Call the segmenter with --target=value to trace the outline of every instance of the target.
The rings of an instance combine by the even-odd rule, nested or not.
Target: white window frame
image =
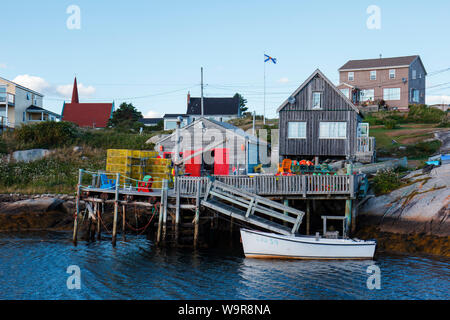
[[[306,139],[307,137],[307,122],[303,121],[289,121],[288,123],[288,127],[287,138],[290,139]],[[298,125],[296,132],[298,134],[295,136],[290,136],[292,125]],[[302,130],[298,130],[300,129],[300,125],[304,126]],[[305,133],[302,135],[300,135],[300,133]]]
[[[354,81],[354,72],[348,72],[348,81]]]
[[[376,80],[377,78],[377,71],[375,70],[371,70],[373,71],[370,71],[369,79],[372,80]],[[372,77],[374,73],[374,78],[372,78]]]
[[[396,77],[396,69],[390,69],[389,72],[389,79],[395,79]]]
[[[361,102],[370,101],[374,101],[375,99],[375,90],[373,89],[365,89],[360,91],[359,98]],[[372,99],[367,99],[365,98],[367,90],[368,91],[372,91]],[[362,97],[361,94],[361,93],[364,93]],[[364,98],[364,99],[362,98],[363,96]]]
[[[319,125],[319,139],[338,139],[343,140],[347,139],[347,122],[320,122]],[[337,126],[337,129],[332,130],[335,131],[337,130],[338,135],[337,136],[332,136],[328,133],[330,133],[330,129],[329,127],[330,125]],[[341,135],[339,135],[341,132],[345,132],[345,136]],[[322,131],[324,130],[329,131],[325,133]],[[328,126],[328,128],[325,127]]]
[[[397,101],[401,100],[401,88],[384,88],[383,91],[383,100],[388,101]],[[398,99],[392,99],[392,96],[397,97],[393,95],[393,90],[398,90]]]
[[[340,89],[341,93],[343,93],[349,100],[350,98],[350,89],[348,88],[342,88],[344,89]]]
[[[322,109],[322,92],[318,91],[313,91],[312,94],[311,103],[311,107],[313,110],[317,110]],[[314,106],[314,98],[317,93],[319,96],[319,106],[317,107]]]
[[[412,79],[415,80],[417,79],[417,72],[414,68],[412,71]]]

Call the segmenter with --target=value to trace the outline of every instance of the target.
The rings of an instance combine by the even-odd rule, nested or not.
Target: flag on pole
[[[265,54],[264,53],[264,58],[265,58],[264,62],[272,61],[275,65],[276,63],[276,58],[271,57]]]

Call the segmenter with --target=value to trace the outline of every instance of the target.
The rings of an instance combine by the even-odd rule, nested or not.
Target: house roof
[[[60,117],[62,116],[58,114],[48,110],[44,109],[44,108],[32,105],[30,105],[26,110],[26,112],[43,112],[49,114],[55,115],[56,116]]]
[[[188,125],[184,127],[183,127],[179,130],[182,131],[194,126],[198,123],[202,121],[203,122],[208,122],[213,124],[213,126],[218,126],[223,128],[224,129],[249,140],[249,141],[253,143],[257,143],[258,142],[258,138],[253,135],[247,133],[243,130],[229,123],[217,121],[215,120],[203,117],[200,117]],[[156,145],[161,143],[175,135],[175,131],[172,134],[162,138],[161,140],[157,141]],[[268,143],[262,140],[259,140],[259,143],[265,144]]]
[[[71,103],[64,103],[62,114],[62,120],[71,122],[76,124],[81,127],[106,127],[109,119],[110,119],[114,110],[114,102],[110,103],[79,103],[79,99],[78,94],[76,76],[74,80],[72,98]]]
[[[2,77],[0,77],[0,79],[1,79],[7,82],[24,90],[28,91],[41,97],[44,97],[44,95],[40,93],[25,87],[14,82],[9,80]]]
[[[160,121],[164,119],[162,118],[143,118],[139,120],[141,123],[146,124],[156,124]]]
[[[166,114],[162,117],[165,118],[175,118],[179,116],[185,117],[188,115],[186,114]]]
[[[72,122],[76,124],[81,127],[106,127],[109,119],[110,119],[114,108],[114,103],[65,103],[63,109],[62,120]]]
[[[308,79],[307,78],[301,86],[294,91],[295,92],[289,96],[296,96],[313,78],[317,75],[318,75],[322,78],[349,104],[351,108],[359,114],[361,114],[361,112],[335,85],[318,69],[316,69],[311,75]],[[287,98],[280,106],[277,110],[277,113],[286,106],[289,102],[289,98]]]
[[[230,98],[226,98],[220,97],[221,98],[207,97],[203,97],[204,103],[204,115],[239,115],[239,104],[240,100],[238,96]],[[189,100],[186,113],[189,115],[201,115],[201,98],[195,97],[191,97]]]
[[[418,58],[421,59],[417,54],[412,56],[408,56],[387,58],[370,59],[356,60],[350,60],[341,67],[338,71],[351,70],[364,69],[375,68],[398,67],[405,67],[410,65],[414,61]]]

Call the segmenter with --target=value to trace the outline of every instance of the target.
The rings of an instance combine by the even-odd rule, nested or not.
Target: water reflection
[[[118,241],[116,249],[112,247],[109,241],[92,242],[81,242],[74,248],[67,233],[0,234],[0,299],[7,299],[448,299],[450,290],[450,259],[426,256],[381,256],[375,261],[359,261],[269,260],[245,259],[239,252],[219,250],[164,250],[153,247],[151,242],[140,236],[128,236],[126,241]],[[82,290],[69,290],[66,286],[68,265],[77,265],[81,268]],[[381,268],[381,290],[368,290],[366,284],[369,274],[365,273],[370,264],[375,264]]]

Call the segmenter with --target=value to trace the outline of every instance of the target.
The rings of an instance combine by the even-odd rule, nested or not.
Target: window
[[[391,69],[390,71],[389,69],[389,79],[395,79],[396,75],[396,71],[395,69]]]
[[[306,139],[306,122],[288,122],[288,138],[291,139]]]
[[[341,92],[349,99],[350,99],[350,92],[348,88],[344,89],[340,89]]]
[[[319,133],[319,138],[322,139],[346,139],[347,135],[347,123],[345,122],[320,122]]]
[[[416,103],[419,103],[419,97],[420,91],[416,89],[411,89],[411,100]]]
[[[6,102],[7,95],[6,86],[0,86],[0,102]]]
[[[354,72],[349,72],[348,75],[348,80],[350,81],[354,81]]]
[[[360,100],[361,102],[368,101],[374,101],[374,89],[368,89],[364,90],[361,90],[360,93]]]
[[[313,92],[312,107],[314,109],[320,109],[321,107],[321,92]]]
[[[26,98],[28,100],[30,100],[30,95],[31,94],[27,93]]]
[[[417,71],[416,70],[412,70],[412,78],[414,81],[417,77]]]
[[[400,100],[400,88],[385,88],[383,91],[383,99],[386,100]]]
[[[376,71],[370,71],[370,80],[376,80]]]

